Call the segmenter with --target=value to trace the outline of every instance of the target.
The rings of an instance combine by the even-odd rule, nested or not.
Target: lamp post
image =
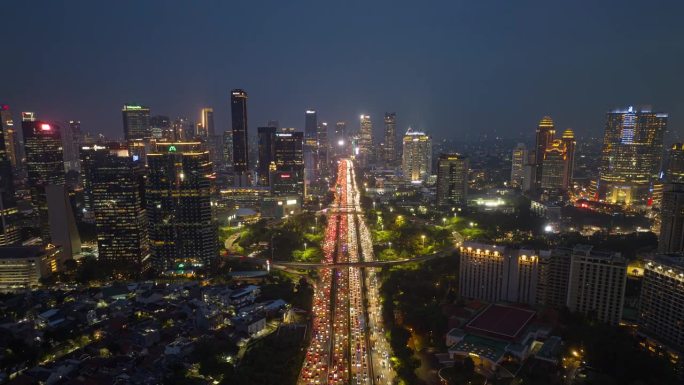
[[[425,240],[426,236],[425,235],[421,235],[422,245],[423,248],[425,248]]]
[[[308,249],[307,248],[307,244],[308,243],[304,242],[304,250]]]

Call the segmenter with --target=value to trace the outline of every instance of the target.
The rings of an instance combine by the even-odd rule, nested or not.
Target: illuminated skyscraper
[[[258,127],[258,162],[257,169],[259,184],[263,186],[269,186],[269,171],[271,164],[275,162],[276,140],[276,127]]]
[[[546,150],[551,144],[554,139],[555,133],[555,126],[553,121],[549,116],[545,116],[539,123],[536,130],[535,159],[535,163],[536,167],[535,172],[535,184],[537,188],[541,187],[542,181],[542,173],[544,154]]]
[[[324,177],[328,175],[329,171],[329,152],[328,129],[328,122],[322,122],[318,125],[317,138],[317,152],[318,168],[320,177]]]
[[[541,164],[542,168],[541,188],[546,189],[567,190],[567,176],[568,168],[567,149],[564,141],[556,139],[549,144],[544,152]]]
[[[512,153],[511,178],[511,185],[514,187],[522,187],[523,183],[524,175],[524,167],[526,163],[528,158],[528,154],[526,146],[522,143],[518,143],[514,149]]]
[[[303,132],[295,132],[294,129],[277,132],[275,138],[275,166],[276,170],[271,172],[271,189],[274,195],[297,195],[302,196],[306,193],[304,181],[304,150],[303,148],[304,136]]]
[[[309,187],[312,183],[317,180],[319,172],[318,167],[318,147],[317,132],[318,128],[317,118],[317,114],[315,110],[309,109],[305,111],[304,149],[304,161],[305,183]]]
[[[666,168],[665,177],[668,182],[684,183],[684,143],[674,143],[671,147],[668,153],[667,165]]]
[[[604,140],[599,171],[600,174],[597,191],[599,199],[603,199],[610,203],[632,205],[648,205],[652,197],[653,181],[657,179],[661,167],[663,147],[663,138],[667,125],[667,113],[655,113],[647,109],[636,109],[630,107],[625,110],[615,110],[607,113]]]
[[[241,89],[235,89],[231,91],[232,140],[232,154],[233,160],[232,164],[235,175],[235,183],[237,186],[244,187],[248,185],[249,163],[248,155],[249,151],[248,146],[248,130],[247,107],[247,93]]]
[[[440,154],[438,161],[436,198],[438,206],[457,205],[465,205],[467,201],[468,181],[469,162],[466,156],[456,153]]]
[[[150,120],[150,108],[136,104],[125,104],[122,109],[123,123],[125,139],[128,141],[131,140],[151,139]]]
[[[571,129],[566,129],[563,133],[561,139],[565,146],[566,152],[566,163],[567,163],[565,171],[564,179],[563,183],[566,189],[571,188],[573,183],[574,171],[574,164],[576,143],[574,133]]]
[[[392,112],[393,113],[385,113],[384,120],[385,129],[384,136],[384,149],[383,160],[387,166],[393,166],[396,162],[397,158],[396,147],[396,114]]]
[[[218,255],[218,236],[216,223],[212,220],[211,194],[213,181],[212,168],[208,153],[199,142],[181,142],[177,143],[157,143],[155,152],[148,155],[149,174],[146,181],[145,194],[146,208],[149,226],[149,235],[151,248],[152,262],[156,269],[161,272],[183,270],[206,267],[213,262]]]
[[[206,107],[201,109],[200,123],[199,128],[200,128],[197,133],[197,137],[213,137],[215,134],[214,119],[214,115],[213,108]]]
[[[65,180],[64,162],[61,135],[59,126],[44,121],[34,120],[22,120],[22,127],[26,158],[27,180],[31,195],[31,200],[38,217],[38,227],[44,241],[50,241],[50,233],[48,217],[48,205],[46,193],[46,188],[51,185],[64,186]]]
[[[342,121],[338,121],[335,125],[335,134],[333,146],[334,150],[334,156],[339,158],[340,157],[351,156],[351,138],[348,137],[346,127],[346,122]]]
[[[2,104],[0,107],[0,122],[3,126],[5,154],[7,158],[10,162],[12,169],[16,169],[19,164],[19,141],[17,129],[15,126],[10,109],[8,105]]]
[[[7,133],[10,128],[9,123],[12,123],[11,116],[8,119],[9,111],[5,106],[0,106],[0,110],[7,113],[0,116],[0,148],[0,246],[4,246],[14,244],[20,242],[20,231],[18,221],[19,212],[16,203],[14,192],[12,164],[8,156],[7,145],[12,146],[12,143],[7,140]]]
[[[65,124],[62,134],[62,140],[65,170],[69,171],[73,170],[77,172],[80,172],[79,148],[81,147],[83,140],[80,121],[71,120]]]
[[[150,123],[151,137],[158,140],[162,140],[173,141],[173,132],[171,128],[171,121],[169,117],[165,116],[158,115],[150,117]]]
[[[423,132],[419,131],[413,131],[410,127],[403,138],[403,147],[402,170],[405,178],[413,182],[417,182],[425,180],[431,174],[432,166],[432,141],[430,137]]]
[[[661,222],[659,238],[659,252],[664,253],[680,253],[684,252],[684,183],[669,183],[664,186],[660,213],[661,217]]]
[[[358,154],[356,154],[358,160],[361,167],[365,167],[372,161],[373,149],[373,129],[370,115],[360,115],[360,127],[358,135]]]
[[[94,172],[89,172],[87,185],[91,191],[98,246],[99,260],[110,263],[115,270],[134,275],[139,274],[145,267],[149,254],[149,244],[147,220],[143,199],[144,180],[142,164],[133,161],[125,149],[98,147],[86,150],[89,156],[87,168],[92,168]]]

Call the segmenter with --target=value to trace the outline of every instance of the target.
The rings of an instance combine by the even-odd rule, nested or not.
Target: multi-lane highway
[[[315,283],[311,342],[308,348],[298,384],[360,385],[379,384],[392,384],[395,375],[389,364],[389,346],[385,338],[382,323],[378,282],[374,267],[364,267],[359,263],[374,262],[371,236],[360,208],[360,194],[357,186],[353,162],[341,159],[338,166],[334,200],[330,208],[324,243],[324,265],[319,271],[319,280]]]

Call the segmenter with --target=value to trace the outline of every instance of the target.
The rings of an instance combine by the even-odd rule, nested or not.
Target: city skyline
[[[290,7],[275,3],[270,7],[239,6],[229,11],[221,6],[187,9],[171,2],[136,4],[137,12],[123,14],[126,4],[109,7],[71,3],[66,5],[45,3],[29,10],[36,20],[28,30],[16,24],[27,11],[22,4],[11,4],[2,31],[17,38],[8,40],[8,52],[17,52],[5,65],[14,76],[7,81],[2,101],[16,111],[37,111],[43,118],[56,121],[81,120],[85,131],[118,137],[122,135],[116,107],[132,101],[151,107],[153,115],[186,116],[198,121],[201,107],[214,107],[217,133],[230,129],[228,99],[230,89],[243,88],[250,93],[251,114],[256,127],[276,118],[285,127],[303,128],[301,110],[315,107],[321,120],[354,122],[360,114],[368,114],[378,122],[385,111],[397,111],[397,127],[401,132],[409,126],[430,132],[436,139],[474,136],[482,133],[517,138],[546,114],[554,118],[560,131],[571,127],[579,137],[601,136],[604,112],[618,106],[647,104],[671,114],[670,130],[673,140],[681,138],[683,107],[677,91],[682,86],[676,71],[684,62],[677,36],[683,32],[671,7],[650,7],[637,12],[628,4],[618,7],[608,3],[586,5],[476,4],[413,8],[401,3],[388,7],[382,4],[360,7]],[[197,23],[173,23],[174,28],[155,28],[144,20],[159,11],[167,21],[185,17],[205,21],[202,28],[192,28]],[[295,23],[275,32],[254,27],[289,18],[308,17],[311,23]],[[433,20],[434,27],[419,29],[413,34],[401,27],[415,18]],[[170,55],[170,48],[178,46],[205,53],[199,61],[192,55]],[[276,57],[283,65],[266,67],[261,63],[264,55]],[[301,53],[312,50],[318,53],[312,62],[302,61]],[[46,61],[48,56],[79,58],[76,66],[71,60]],[[236,61],[227,53],[233,49],[245,53]],[[627,48],[640,43],[639,55]],[[550,31],[542,37],[532,33],[540,29]],[[231,27],[244,30],[241,34],[231,34]],[[110,14],[106,21],[92,15]],[[648,24],[637,32],[630,26]],[[93,35],[76,33],[82,30],[96,31]],[[655,54],[668,60],[650,60]],[[163,57],[165,66],[153,64]],[[617,60],[623,64],[617,68],[610,64]],[[36,42],[29,47],[21,44],[26,41]],[[542,55],[544,60],[527,60]],[[574,23],[579,16],[586,22]]]

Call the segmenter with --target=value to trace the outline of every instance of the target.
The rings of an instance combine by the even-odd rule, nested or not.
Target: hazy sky
[[[670,129],[674,138],[684,139],[684,1],[623,0],[617,1],[522,1],[518,0],[436,1],[240,1],[236,0],[82,1],[36,1],[4,0],[0,25],[2,44],[0,99],[15,111],[35,110],[41,118],[56,120],[79,119],[86,130],[122,137],[121,104],[130,100],[151,106],[153,114],[198,118],[200,107],[214,106],[218,131],[229,129],[229,89],[242,88],[249,92],[249,131],[273,118],[283,126],[303,128],[305,108],[316,108],[323,121],[348,120],[348,127],[358,128],[358,114],[370,113],[379,134],[384,111],[396,111],[400,131],[409,126],[425,129],[437,138],[474,138],[485,133],[510,137],[532,132],[542,115],[552,115],[559,129],[571,127],[581,135],[602,134],[605,110],[629,104],[649,104],[670,114]]]

